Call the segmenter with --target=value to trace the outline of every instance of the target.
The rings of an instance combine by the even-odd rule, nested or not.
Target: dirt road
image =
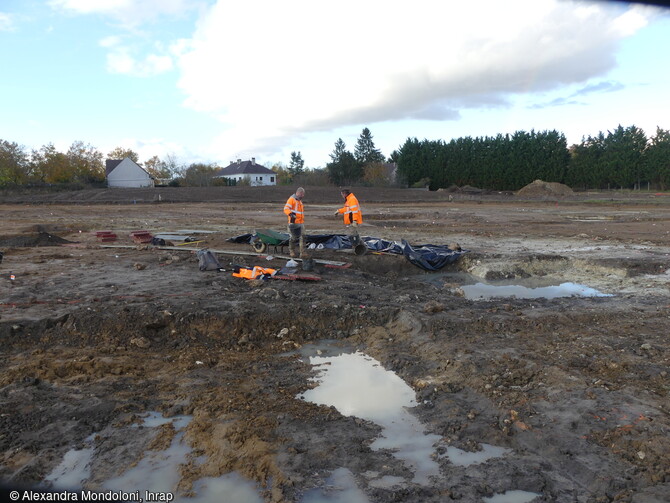
[[[95,192],[36,196],[17,195],[0,198],[0,379],[0,480],[6,488],[35,488],[75,455],[87,460],[80,479],[68,479],[71,488],[101,489],[169,449],[184,449],[177,467],[153,487],[189,501],[208,501],[201,483],[236,474],[238,486],[254,494],[237,501],[314,502],[312,490],[330,487],[329,501],[399,502],[500,501],[504,493],[518,501],[651,503],[670,501],[670,195],[581,194],[573,197],[524,199],[508,194],[456,194],[366,189],[356,191],[365,213],[360,234],[415,244],[458,244],[469,252],[439,273],[427,273],[396,255],[313,249],[317,281],[247,281],[231,276],[232,264],[284,267],[281,249],[269,257],[253,255],[250,245],[229,243],[228,238],[263,228],[284,231],[283,203],[290,193],[286,188],[215,191]],[[309,356],[360,351],[398,375],[414,390],[416,405],[408,410],[434,442],[429,455],[438,472],[420,481],[412,465],[391,450],[374,446],[384,428],[374,421],[299,397],[317,385]],[[467,287],[477,282],[537,287],[570,283],[587,286],[609,296],[470,298]],[[307,188],[307,234],[343,233],[341,221],[331,214],[339,203],[337,191]],[[188,234],[197,241],[165,249],[132,243],[131,231]],[[505,454],[466,466],[456,463],[450,452],[485,452],[491,445],[506,449]],[[199,272],[195,248],[215,249],[225,272]],[[333,476],[344,473],[351,492],[333,490]],[[95,231],[114,231],[118,240],[102,244]],[[351,266],[327,267],[324,261],[343,262]],[[126,479],[123,491],[136,491]]]

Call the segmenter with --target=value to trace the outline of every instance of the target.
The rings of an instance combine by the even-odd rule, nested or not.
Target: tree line
[[[15,187],[35,187],[52,186],[68,188],[99,187],[106,187],[105,159],[123,159],[127,157],[140,165],[157,181],[164,184],[200,186],[211,185],[211,175],[219,167],[214,164],[194,163],[187,165],[179,162],[175,155],[169,154],[162,159],[155,155],[142,163],[139,162],[139,155],[131,149],[118,147],[105,155],[94,147],[81,141],[74,141],[66,152],[59,151],[50,143],[30,152],[15,142],[0,139],[0,188]]]
[[[117,147],[105,156],[93,146],[76,140],[66,152],[58,151],[52,143],[30,152],[15,142],[0,139],[0,187],[37,186],[62,186],[67,188],[102,187],[106,184],[105,159],[121,159],[128,157],[143,167],[159,184],[179,186],[245,185],[250,183],[243,179],[238,181],[213,177],[221,167],[214,163],[192,163],[188,165],[179,162],[175,155],[167,155],[164,159],[154,156],[142,163],[139,162],[139,155],[131,149]],[[392,170],[384,164],[384,155],[375,147],[372,135],[368,128],[364,128],[357,143],[353,154],[348,151],[343,141],[339,138],[329,164],[324,168],[308,169],[300,151],[291,152],[289,164],[275,163],[271,169],[276,172],[278,184],[324,185],[333,183],[338,185],[362,183],[376,185],[392,183]]]
[[[634,126],[624,128],[620,124],[615,130],[584,138],[580,143],[568,147],[565,136],[557,131],[523,131],[492,137],[462,137],[448,141],[409,138],[386,159],[375,144],[369,128],[364,127],[351,153],[342,139],[338,138],[325,168],[306,168],[301,152],[292,152],[288,166],[280,162],[272,166],[279,184],[401,186],[440,188],[469,185],[492,190],[516,190],[537,179],[563,183],[578,189],[596,189],[656,187],[663,189],[670,187],[670,132],[657,127],[655,136],[648,138],[644,131]],[[51,143],[29,153],[17,143],[0,139],[0,187],[39,185],[105,186],[105,166],[103,154],[90,145],[80,141],[74,142],[66,152],[59,152]],[[143,167],[158,181],[175,186],[229,185],[228,180],[212,178],[220,167],[213,163],[180,164],[174,155],[168,155],[164,159],[154,156],[143,163]],[[111,159],[129,158],[139,163],[138,153],[118,146],[105,157]]]
[[[651,186],[663,189],[670,187],[670,132],[658,128],[654,136],[647,138],[645,132],[635,126],[623,128],[620,124],[615,130],[584,138],[580,143],[568,147],[565,136],[557,131],[527,132],[523,131],[492,137],[463,137],[449,141],[433,140],[410,138],[394,153],[398,163],[398,175],[410,186],[427,186],[432,189],[469,185],[492,190],[516,190],[535,180],[563,183],[577,189],[632,189]]]

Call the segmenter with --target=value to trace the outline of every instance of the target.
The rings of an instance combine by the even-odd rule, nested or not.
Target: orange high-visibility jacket
[[[240,267],[239,272],[234,272],[231,274],[235,277],[238,277],[248,279],[257,279],[264,275],[273,276],[278,270],[270,268],[265,268],[258,266],[254,266],[253,269],[241,268]]]
[[[295,223],[300,224],[304,223],[304,210],[302,201],[297,199],[293,195],[287,200],[283,211],[287,215],[289,219],[289,223],[291,223],[290,216],[291,213],[295,213]]]
[[[355,222],[362,225],[362,213],[357,199],[352,192],[345,198],[345,206],[337,211],[343,215],[345,226]]]

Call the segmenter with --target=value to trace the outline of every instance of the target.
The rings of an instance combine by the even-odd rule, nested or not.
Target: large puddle
[[[426,434],[423,426],[406,408],[417,406],[414,390],[394,373],[386,370],[376,360],[359,352],[341,354],[337,356],[310,356],[310,363],[319,369],[318,386],[303,393],[301,397],[311,402],[336,407],[339,412],[347,416],[354,416],[374,422],[383,428],[381,436],[370,445],[374,449],[391,449],[394,455],[405,462],[414,472],[414,481],[421,484],[428,484],[431,477],[439,475],[439,466],[432,456],[435,451],[434,444],[442,438],[433,434]]]
[[[440,475],[439,465],[435,460],[445,457],[456,467],[467,467],[473,464],[484,463],[495,458],[502,458],[512,453],[512,449],[483,444],[480,451],[469,452],[450,446],[442,456],[436,455],[436,445],[442,442],[441,436],[425,432],[424,425],[408,410],[417,405],[414,390],[397,375],[387,370],[375,359],[359,351],[352,352],[348,349],[337,348],[330,340],[318,344],[306,345],[300,351],[319,372],[314,379],[319,385],[298,396],[313,403],[335,407],[343,415],[354,416],[374,422],[382,427],[382,434],[371,445],[371,449],[389,449],[413,471],[414,475],[412,482],[425,485],[430,484],[432,478]],[[368,503],[365,493],[358,488],[354,477],[349,470],[342,468],[334,471],[326,483],[326,487],[310,491],[305,496],[302,503]],[[391,488],[404,485],[406,481],[400,477],[368,472],[363,474],[370,488]],[[491,503],[523,503],[531,501],[540,494],[521,491],[509,491],[484,500]]]
[[[551,299],[565,297],[610,297],[614,295],[604,293],[584,285],[567,282],[557,285],[532,288],[520,285],[501,285],[487,284],[479,282],[473,285],[465,285],[460,287],[467,299],[475,299],[509,298],[530,299],[535,299],[542,298]]]
[[[374,422],[382,427],[381,435],[370,445],[373,450],[387,449],[413,471],[413,483],[429,486],[440,473],[439,459],[446,457],[454,467],[465,467],[508,455],[512,450],[485,444],[479,452],[468,452],[449,446],[443,455],[436,454],[436,445],[442,441],[441,436],[425,432],[425,426],[408,410],[417,405],[414,390],[395,373],[385,370],[378,361],[360,352],[349,352],[325,342],[320,345],[307,345],[300,350],[320,372],[314,380],[319,384],[298,397],[314,403],[336,407],[343,415],[354,416]],[[192,458],[192,448],[183,440],[191,416],[164,417],[158,412],[149,412],[144,415],[142,423],[128,426],[128,433],[139,427],[155,429],[158,435],[160,426],[171,423],[176,432],[168,448],[161,451],[146,451],[141,459],[124,472],[101,483],[93,484],[97,470],[106,473],[115,471],[113,458],[105,460],[105,455],[95,449],[108,435],[105,431],[89,436],[79,448],[68,451],[61,462],[44,480],[46,486],[58,490],[122,491],[137,494],[146,500],[145,491],[168,495],[169,501],[203,503],[220,500],[224,494],[227,501],[238,503],[262,503],[261,492],[256,484],[233,472],[216,478],[204,478],[197,481],[188,497],[180,495],[176,485],[180,478],[180,470]],[[323,487],[306,491],[300,503],[370,503],[363,489],[359,487],[355,476],[345,467],[332,472]],[[410,482],[401,477],[366,471],[364,487],[389,489],[405,485]],[[511,491],[483,500],[489,503],[523,503],[531,500],[538,494],[519,491]]]
[[[506,279],[491,281],[483,281],[478,277],[471,274],[459,272],[426,274],[422,279],[431,284],[441,288],[449,287],[456,291],[460,291],[465,298],[476,300],[499,298],[537,299],[542,298],[550,299],[566,297],[610,297],[614,294],[604,293],[589,286],[572,282],[561,282],[554,278],[544,277],[537,277]]]

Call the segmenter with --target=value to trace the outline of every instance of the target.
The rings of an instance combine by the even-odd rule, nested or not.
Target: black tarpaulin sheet
[[[425,270],[432,271],[436,271],[447,265],[455,262],[462,254],[467,252],[467,250],[456,251],[449,248],[445,245],[424,244],[412,246],[404,239],[399,243],[375,238],[365,237],[363,240],[368,248],[374,251],[389,253],[402,254],[413,264]]]
[[[399,243],[395,241],[389,241],[372,237],[362,237],[361,239],[369,250],[386,253],[402,254],[413,264],[427,271],[436,271],[458,260],[467,250],[454,251],[444,245],[425,244],[421,245],[410,245],[407,241],[403,240]],[[315,244],[330,249],[345,249],[352,248],[350,236],[341,234],[323,234],[319,235],[305,235],[305,245]],[[255,238],[254,234],[246,234],[227,239],[229,242],[240,243],[251,243]],[[288,233],[286,237],[288,242]]]

